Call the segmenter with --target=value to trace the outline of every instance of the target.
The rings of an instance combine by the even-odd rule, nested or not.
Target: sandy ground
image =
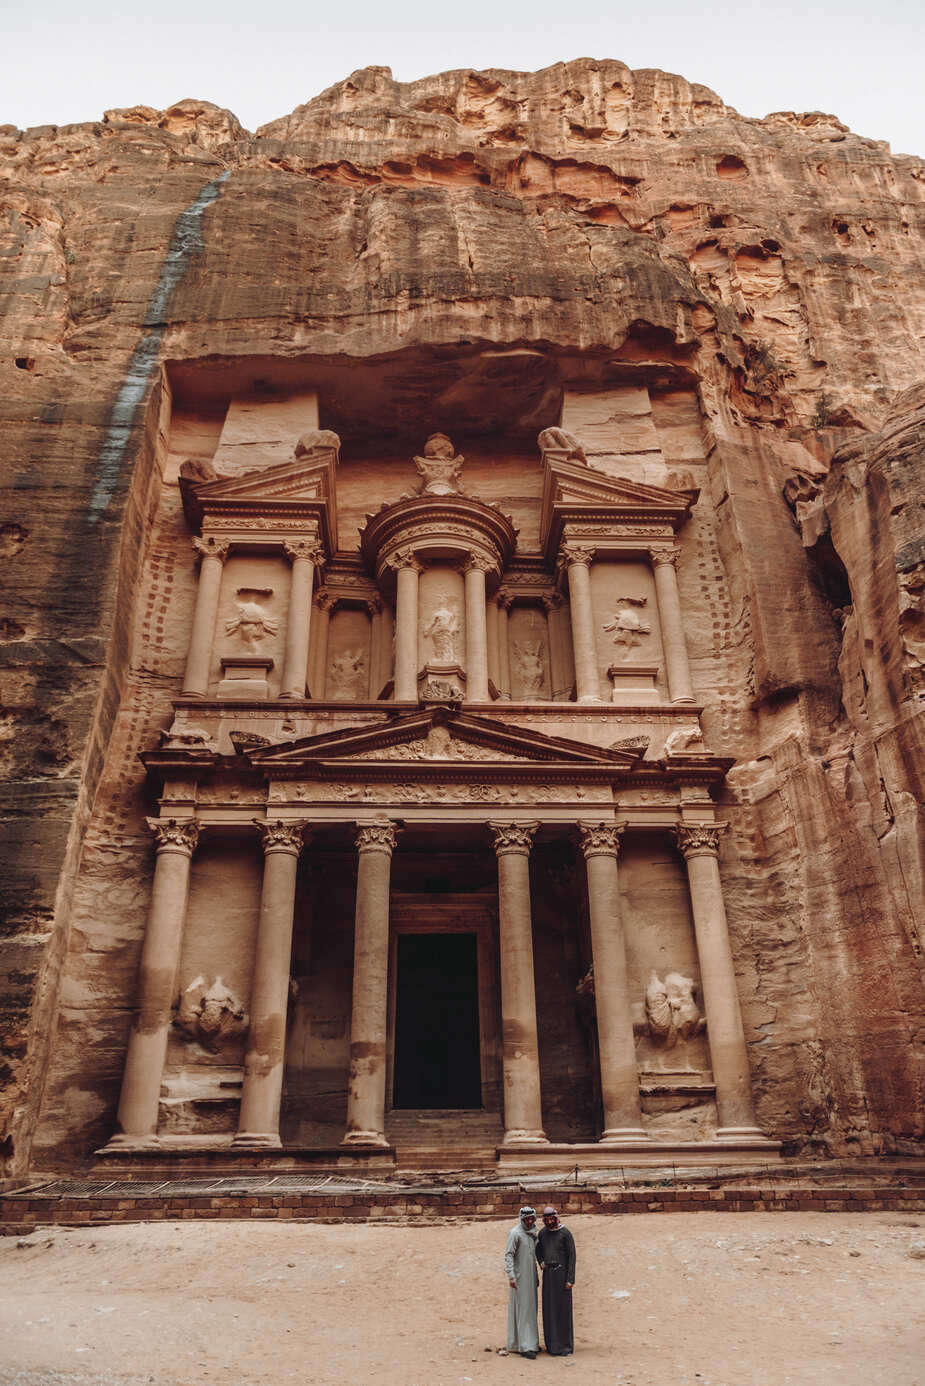
[[[113,1384],[187,1386],[191,1383],[304,1383],[308,1386],[450,1386],[565,1381],[573,1386],[803,1386],[925,1386],[925,1260],[909,1255],[916,1242],[925,1246],[925,1217],[896,1214],[704,1214],[575,1217],[569,1223],[577,1242],[576,1355],[570,1359],[503,1357],[507,1291],[502,1260],[507,1222],[455,1223],[426,1227],[207,1222],[39,1231],[26,1237],[0,1239],[0,1382],[24,1386]]]

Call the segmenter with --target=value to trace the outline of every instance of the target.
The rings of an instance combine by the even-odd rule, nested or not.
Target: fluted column
[[[761,1135],[756,1125],[752,1095],[750,1071],[718,864],[719,836],[725,825],[678,825],[673,831],[676,842],[685,859],[687,869],[711,1059],[716,1091],[718,1118],[717,1137],[731,1139]]]
[[[660,626],[670,698],[672,702],[691,703],[695,702],[684,632],[677,578],[676,566],[681,550],[676,546],[650,549],[653,568]]]
[[[130,1033],[117,1120],[117,1132],[111,1144],[128,1146],[149,1143],[156,1139],[160,1091],[177,984],[177,976],[188,897],[191,857],[198,840],[199,826],[197,820],[147,819],[148,825],[155,835],[157,852],[151,898],[139,972],[136,1013]]]
[[[311,697],[317,700],[323,700],[325,695],[327,664],[328,637],[331,614],[337,600],[322,587],[315,593],[314,604],[317,610],[314,620],[314,636],[309,679],[309,690]]]
[[[345,1145],[386,1146],[385,1114],[390,868],[396,837],[395,825],[388,822],[359,825],[357,830],[358,866],[355,923],[349,1089]]]
[[[499,900],[499,929],[501,986],[505,1145],[533,1144],[547,1139],[542,1128],[542,1116],[534,973],[529,864],[529,854],[538,823],[489,823],[498,860]]]
[[[466,652],[466,696],[468,701],[487,702],[489,698],[488,683],[488,654],[486,596],[486,573],[493,566],[485,558],[475,555],[469,558],[465,566]]]
[[[509,610],[513,603],[512,597],[506,593],[499,592],[496,597],[497,619],[498,666],[501,695],[506,699],[510,699],[512,692],[508,616]]]
[[[182,692],[184,696],[207,696],[216,620],[218,610],[223,566],[229,551],[229,543],[208,537],[194,539],[192,546],[201,559],[195,606]]]
[[[317,543],[307,540],[284,543],[284,551],[291,561],[291,577],[285,655],[280,692],[280,698],[304,698],[306,694],[313,586],[315,570],[323,561],[323,551]]]
[[[412,551],[406,550],[395,555],[392,564],[397,570],[394,699],[401,701],[418,701],[417,681],[419,660],[418,641],[419,613],[419,577],[422,567]]]
[[[600,702],[600,687],[591,595],[590,568],[595,550],[590,546],[567,543],[562,546],[560,559],[568,571],[568,579],[577,697],[579,703]]]
[[[380,595],[376,594],[367,601],[366,605],[370,620],[370,639],[368,697],[371,702],[377,698],[383,682],[380,676],[382,657],[383,625],[383,603]]]
[[[273,1148],[280,1146],[279,1121],[285,1058],[285,1045],[297,870],[306,822],[285,820],[266,821],[254,819],[263,839],[264,871],[256,943],[241,1104],[235,1144]]]
[[[619,1144],[648,1138],[642,1126],[635,1045],[618,883],[619,839],[623,828],[614,824],[579,824],[581,849],[586,860],[593,967],[604,1120],[603,1144]]]

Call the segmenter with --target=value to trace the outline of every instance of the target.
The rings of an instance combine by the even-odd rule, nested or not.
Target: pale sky
[[[619,59],[634,68],[657,67],[705,84],[745,115],[761,116],[775,110],[822,110],[835,114],[859,134],[889,141],[894,151],[925,155],[925,104],[922,93],[925,46],[925,0],[787,0],[759,5],[700,0],[611,0],[478,0],[426,5],[419,0],[327,0],[324,6],[276,0],[151,0],[144,4],[64,0],[0,0],[0,122],[22,127],[96,120],[108,108],[144,103],[161,109],[184,97],[200,97],[230,108],[250,130],[293,109],[361,66],[386,65],[403,82],[446,69],[494,67],[529,70],[579,56]]]

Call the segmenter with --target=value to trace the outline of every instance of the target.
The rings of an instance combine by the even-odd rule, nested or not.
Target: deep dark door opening
[[[478,1109],[482,1106],[478,999],[477,935],[462,933],[398,934],[397,958],[393,1108],[425,1109],[430,1108]]]

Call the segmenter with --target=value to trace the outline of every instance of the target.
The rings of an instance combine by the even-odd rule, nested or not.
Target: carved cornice
[[[488,822],[487,826],[492,833],[494,849],[497,855],[512,854],[529,855],[535,834],[540,825],[538,820],[533,822],[509,823]]]
[[[651,563],[656,567],[662,565],[669,565],[675,569],[682,552],[678,545],[658,547],[653,546],[648,550]]]
[[[201,558],[212,557],[217,558],[223,565],[230,551],[230,542],[226,540],[219,540],[212,536],[193,538],[192,545],[195,554]]]
[[[391,822],[358,824],[355,837],[356,846],[359,852],[382,852],[390,855],[396,846],[397,838],[397,826]]]
[[[676,825],[671,831],[678,847],[685,859],[701,855],[718,856],[720,835],[729,825],[723,824],[702,824]]]
[[[308,825],[306,820],[266,820],[254,818],[253,822],[260,831],[264,853],[277,852],[285,852],[298,856],[304,843],[304,833]]]
[[[595,855],[617,856],[619,852],[620,839],[624,831],[624,825],[602,823],[579,823],[579,837],[581,849],[586,860]]]
[[[146,819],[149,829],[154,833],[157,852],[168,851],[179,852],[187,856],[191,856],[197,845],[200,827],[199,821],[195,819],[180,820],[173,818],[158,818],[150,817]]]
[[[292,563],[297,559],[308,559],[317,567],[323,566],[325,559],[324,548],[317,540],[309,539],[302,540],[288,540],[283,543],[283,551]]]

